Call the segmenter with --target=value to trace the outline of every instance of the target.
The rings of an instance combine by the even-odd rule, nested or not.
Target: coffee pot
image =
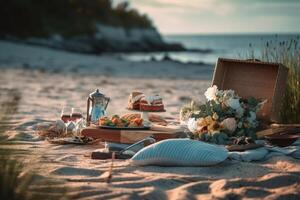
[[[110,100],[110,98],[99,92],[99,89],[98,89],[90,94],[89,95],[87,99],[87,126],[90,125],[91,122],[97,124],[99,119],[100,118],[105,115],[105,112],[107,107]]]

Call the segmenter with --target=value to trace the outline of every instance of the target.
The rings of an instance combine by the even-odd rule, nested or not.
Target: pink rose
[[[235,118],[227,118],[223,120],[221,124],[224,126],[224,130],[225,129],[231,132],[231,133],[235,131],[237,127],[237,124]]]

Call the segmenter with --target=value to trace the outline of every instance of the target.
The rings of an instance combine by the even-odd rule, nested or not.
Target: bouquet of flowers
[[[209,142],[219,144],[227,144],[230,142],[230,138],[235,137],[240,137],[245,136],[254,139],[256,138],[255,130],[259,123],[256,117],[256,113],[260,110],[265,101],[261,101],[252,97],[247,99],[242,99],[232,90],[218,90],[217,86],[212,86],[206,90],[205,95],[207,102],[204,104],[198,104],[192,101],[190,106],[185,106],[181,109],[180,116],[181,120],[187,121],[188,128],[193,134],[194,139],[198,139]]]

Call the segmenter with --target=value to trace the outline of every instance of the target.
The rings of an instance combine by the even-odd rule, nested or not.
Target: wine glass
[[[72,123],[76,124],[75,125],[75,127],[72,132],[73,132],[73,135],[78,137],[79,135],[80,137],[80,133],[81,129],[85,127],[85,125],[82,113],[80,109],[78,108],[72,108],[71,119]]]
[[[78,108],[72,108],[71,115],[71,121],[74,121],[75,123],[79,121],[79,120],[83,118],[83,116],[81,110]]]
[[[70,120],[71,122],[71,117],[72,109],[69,107],[64,106],[61,111],[61,120],[63,120],[66,125]]]

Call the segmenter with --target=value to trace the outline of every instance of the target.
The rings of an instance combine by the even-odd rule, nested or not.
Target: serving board
[[[162,112],[166,112],[165,108],[164,110],[153,111],[141,110],[135,109],[125,108],[130,111],[141,112],[153,113],[157,112],[158,113]]]
[[[105,129],[118,130],[148,130],[151,128],[146,126],[136,127],[122,127],[106,126],[101,126],[103,125],[99,126],[99,128]]]
[[[96,139],[101,139],[102,141],[111,142],[117,143],[132,144],[143,139],[147,137],[152,136],[157,140],[155,141],[160,141],[166,139],[176,138],[182,135],[182,131],[180,129],[168,128],[160,128],[156,127],[149,130],[123,130],[105,129],[97,127],[89,127],[85,128],[81,131],[81,135],[88,137],[90,137]]]

